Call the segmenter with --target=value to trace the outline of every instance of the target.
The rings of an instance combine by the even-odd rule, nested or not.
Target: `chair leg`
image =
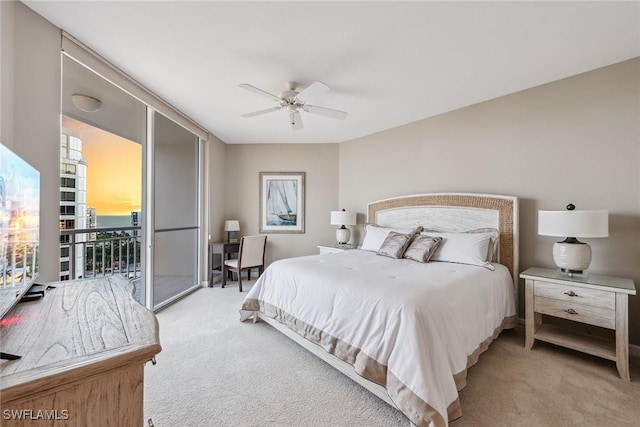
[[[239,292],[242,292],[242,270],[240,269],[237,270],[238,278]]]
[[[223,262],[222,271],[222,283],[221,287],[224,288],[226,284],[228,271],[228,267]]]

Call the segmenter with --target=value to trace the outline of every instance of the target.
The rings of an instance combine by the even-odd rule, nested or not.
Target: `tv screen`
[[[31,287],[38,274],[39,211],[40,189],[40,174],[37,170],[6,147],[0,143],[0,319],[4,318],[7,313]]]

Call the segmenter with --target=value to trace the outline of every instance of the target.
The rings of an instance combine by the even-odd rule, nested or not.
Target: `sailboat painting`
[[[304,172],[260,172],[260,233],[304,233]]]

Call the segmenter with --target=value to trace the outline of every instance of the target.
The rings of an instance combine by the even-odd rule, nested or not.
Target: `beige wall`
[[[537,209],[563,209],[570,201],[580,209],[608,209],[610,213],[610,238],[587,240],[593,247],[592,272],[633,278],[640,289],[640,58],[618,64],[355,140],[340,144],[340,170],[339,193],[340,207],[356,210],[364,216],[367,202],[398,195],[434,192],[474,192],[512,195],[520,198],[520,238],[521,270],[534,266],[553,267],[551,247],[556,238],[537,236]],[[630,339],[640,346],[640,296],[630,298]]]
[[[305,213],[305,234],[268,234],[267,245],[267,262],[283,258],[317,253],[317,244],[334,242],[335,238],[335,228],[330,223],[330,211],[338,209],[338,144],[248,144],[246,145],[226,145],[226,169],[224,181],[227,187],[225,194],[225,218],[213,223],[213,230],[222,230],[225,219],[240,219],[241,235],[259,234],[259,172],[306,172]]]
[[[40,171],[41,182],[40,219],[40,281],[59,280],[59,163],[50,161],[59,157],[60,113],[60,30],[19,2],[0,2],[2,19],[1,36],[2,40],[1,137],[4,144]]]
[[[225,211],[224,206],[225,202],[226,150],[227,145],[213,135],[211,135],[205,145],[205,150],[208,161],[208,167],[206,171],[206,183],[208,200],[206,201],[208,208],[208,216],[209,220],[208,227],[209,240],[216,241],[221,241],[223,238],[223,226],[225,218]],[[204,216],[207,217],[207,211]]]

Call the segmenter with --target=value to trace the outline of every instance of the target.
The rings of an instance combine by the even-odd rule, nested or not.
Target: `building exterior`
[[[132,227],[136,227],[141,226],[141,211],[131,211],[131,225]],[[140,234],[139,232],[140,230],[135,229],[137,230],[132,230],[132,233],[134,237],[138,236]]]
[[[88,214],[86,204],[86,187],[87,165],[86,159],[82,157],[82,140],[72,131],[63,128],[60,138],[60,206],[59,229],[83,229],[88,228]],[[73,237],[66,235],[61,235],[60,258],[60,280],[70,280],[71,253],[70,242]],[[84,276],[84,252],[80,246],[76,246],[75,255],[75,277],[80,278]],[[76,234],[75,242],[87,242],[87,234]],[[95,209],[93,217],[95,218]]]
[[[87,228],[97,228],[97,224],[96,209],[92,207],[88,207],[87,210]],[[88,241],[92,241],[90,242],[96,241],[97,237],[96,233],[89,233],[88,236]]]

